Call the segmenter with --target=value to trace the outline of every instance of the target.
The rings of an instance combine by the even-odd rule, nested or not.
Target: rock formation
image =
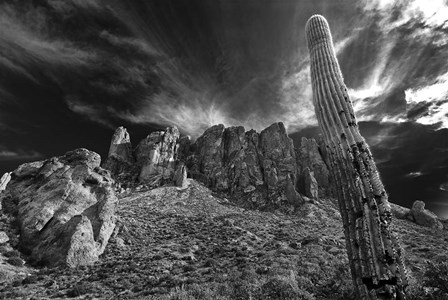
[[[108,172],[100,167],[100,155],[85,149],[77,149],[59,157],[54,157],[48,160],[24,164],[18,167],[11,175],[11,180],[6,189],[0,196],[3,206],[3,211],[17,219],[17,223],[20,228],[20,237],[19,246],[22,251],[30,256],[31,261],[49,266],[66,265],[73,267],[92,264],[104,250],[115,226],[115,218],[114,214],[117,202],[112,186],[113,182]]]
[[[0,192],[6,189],[6,187],[9,182],[11,178],[11,173],[7,172],[8,173],[4,173],[0,180]]]
[[[225,128],[223,125],[215,125],[204,132],[190,148],[190,154],[187,158],[187,165],[191,176],[215,190],[229,193],[244,202],[259,207],[277,206],[282,202],[287,202],[298,205],[301,201],[301,197],[296,191],[298,172],[295,150],[292,141],[288,136],[283,123],[274,123],[260,133],[251,130],[246,132],[243,126]]]
[[[125,128],[119,127],[115,132],[112,139],[108,157],[106,161],[103,165],[105,169],[109,170],[114,178],[121,186],[128,187],[139,185],[145,185],[149,187],[157,187],[167,183],[172,183],[174,174],[178,160],[178,155],[182,156],[177,149],[181,148],[183,152],[188,150],[189,142],[188,138],[179,139],[180,135],[177,127],[169,127],[164,131],[153,132],[141,141],[135,149],[132,149],[128,132]]]
[[[172,180],[175,168],[175,159],[180,133],[176,127],[169,127],[165,131],[153,132],[140,142],[135,151],[135,154],[140,171],[138,178],[139,182],[144,182],[152,186],[159,186],[164,183]]]
[[[318,189],[318,185],[317,181],[314,176],[314,172],[310,171],[309,168],[306,168],[304,173],[305,189],[305,195],[313,199],[317,199],[319,194]]]
[[[319,189],[322,195],[328,195],[329,187],[329,173],[315,139],[303,139],[297,155],[292,140],[288,137],[285,127],[282,123],[275,123],[259,133],[253,130],[247,131],[241,126],[237,126],[225,128],[222,124],[210,127],[193,143],[187,135],[181,137],[176,127],[168,127],[165,131],[153,132],[140,142],[133,152],[131,148],[129,136],[123,127],[118,128],[113,136],[108,158],[104,166],[122,186],[144,185],[150,187],[156,187],[166,184],[185,185],[187,175],[201,182],[215,191],[227,193],[248,205],[260,208],[274,206],[278,207],[282,202],[297,205],[304,202],[298,190],[305,194],[305,180],[309,180],[308,189],[312,189],[312,197],[316,199]]]
[[[174,176],[173,180],[176,186],[183,188],[185,188],[188,186],[187,177],[187,169],[184,163],[183,162],[179,162],[178,165],[174,174]]]
[[[410,211],[410,215],[412,216],[416,223],[422,226],[439,229],[443,229],[443,225],[435,214],[425,208],[425,203],[422,201],[417,200],[413,204],[412,208]]]
[[[391,213],[398,219],[406,219],[411,221],[415,221],[414,220],[410,212],[410,209],[401,206],[393,203],[390,203],[391,209]]]
[[[310,138],[310,139],[303,137],[301,140],[301,142],[297,157],[297,164],[299,168],[298,172],[300,173],[299,182],[299,190],[305,192],[305,182],[307,173],[306,171],[307,167],[313,174],[313,176],[317,182],[319,191],[321,195],[330,195],[330,186],[329,173],[327,165],[324,160],[322,153],[325,147],[319,147],[318,143],[314,139]]]
[[[120,182],[129,182],[135,180],[135,170],[134,172],[135,159],[133,155],[132,145],[130,139],[129,133],[127,131],[124,127],[120,127],[116,129],[116,130],[112,138],[107,159],[106,160],[103,165],[103,168],[109,170],[114,177]]]
[[[306,25],[306,32],[310,56],[311,74],[313,94],[313,101],[319,125],[323,133],[330,164],[330,171],[333,179],[343,221],[348,255],[354,284],[358,295],[358,299],[404,299],[407,282],[407,277],[400,246],[392,234],[390,226],[392,219],[388,197],[380,178],[370,150],[364,139],[360,134],[352,105],[347,92],[335,53],[328,23],[322,16],[314,15],[308,21]]]

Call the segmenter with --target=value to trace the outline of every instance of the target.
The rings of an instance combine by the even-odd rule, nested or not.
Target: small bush
[[[29,275],[31,276],[28,276],[22,280],[22,284],[27,285],[25,284],[29,284],[36,283],[38,280],[38,276],[34,275]]]
[[[4,255],[4,256],[9,258],[16,257],[20,257],[20,252],[19,252],[16,250],[11,250],[13,251],[8,251],[2,255]]]
[[[435,262],[437,263],[429,262],[428,261],[428,265],[424,274],[424,286],[431,288],[433,291],[433,296],[438,297],[448,297],[448,261]]]
[[[298,293],[295,291],[293,286],[289,283],[285,281],[278,278],[273,278],[261,286],[261,298],[268,300],[293,300],[298,298]]]
[[[87,294],[91,292],[96,291],[96,289],[93,289],[90,283],[86,282],[81,282],[77,284],[71,289],[67,292],[67,296],[70,297],[77,297],[82,295]]]
[[[12,257],[7,260],[8,263],[14,266],[18,266],[20,267],[24,265],[23,260],[18,257]]]

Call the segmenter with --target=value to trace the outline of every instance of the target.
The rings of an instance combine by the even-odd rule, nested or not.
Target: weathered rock
[[[205,131],[203,135],[196,140],[194,147],[195,151],[193,159],[190,159],[192,166],[190,169],[194,179],[198,175],[204,175],[204,183],[219,190],[228,190],[227,175],[223,168],[222,159],[223,161],[224,147],[223,139],[225,127],[221,124],[211,127]]]
[[[318,199],[318,193],[319,195],[318,187],[318,183],[314,176],[314,172],[310,171],[307,167],[304,172],[304,173],[305,195],[313,199]]]
[[[9,237],[8,236],[4,231],[0,231],[0,244],[1,244],[5,243],[9,241]]]
[[[287,135],[285,127],[282,123],[275,123],[259,133],[253,130],[246,132],[243,126],[236,126],[225,128],[222,124],[213,126],[208,129],[192,144],[189,136],[179,137],[179,131],[174,127],[169,128],[165,131],[153,132],[140,143],[133,153],[136,161],[130,169],[126,172],[112,173],[121,184],[131,181],[131,185],[137,182],[146,186],[157,187],[168,183],[180,184],[185,176],[179,166],[184,163],[189,177],[202,182],[207,186],[217,191],[228,193],[243,201],[248,201],[258,207],[262,207],[272,205],[277,206],[283,202],[295,205],[302,203],[304,198],[296,191],[299,183],[299,173],[302,172],[301,182],[304,187],[304,171],[307,166],[318,177],[317,182],[322,184],[322,191],[328,187],[328,171],[315,141],[304,139],[302,150],[303,163],[297,159],[295,150],[291,138]],[[126,141],[124,130],[119,128],[113,140]],[[109,157],[117,157],[115,149]],[[124,156],[129,157],[127,149]]]
[[[120,160],[132,163],[134,161],[132,153],[132,145],[130,139],[129,133],[127,132],[126,128],[122,127],[118,127],[115,132],[112,138],[109,151],[108,157],[112,157],[112,156],[116,157]]]
[[[178,160],[186,160],[186,159],[189,155],[190,154],[191,140],[190,136],[182,136],[179,138],[176,156],[177,161]]]
[[[305,186],[306,170],[307,168],[313,173],[313,177],[317,180],[318,187],[322,194],[328,195],[330,192],[329,171],[323,157],[325,146],[320,147],[313,138],[308,139],[304,137],[301,140],[301,144],[299,149],[298,154],[297,162],[299,170],[299,189],[305,191]]]
[[[187,164],[192,177],[203,182],[213,189],[224,192],[228,192],[241,200],[243,198],[259,207],[272,204],[277,205],[284,201],[293,204],[301,203],[302,199],[295,189],[297,178],[297,167],[295,153],[292,141],[288,136],[283,123],[275,123],[260,133],[251,130],[246,133],[244,127],[238,126],[226,128],[222,125],[213,126],[204,132],[190,148],[192,155],[188,157]]]
[[[175,158],[177,151],[177,144],[180,134],[176,127],[169,127],[165,131],[153,132],[140,142],[135,151],[138,166],[140,167],[140,172],[138,178],[139,182],[147,184],[155,187],[171,181],[173,177],[175,169]]]
[[[0,180],[0,191],[3,191],[5,189],[11,178],[10,172],[6,172],[8,173],[4,173]]]
[[[135,181],[136,174],[135,167],[135,159],[133,155],[131,142],[129,134],[124,127],[119,127],[115,131],[110,144],[109,153],[107,158],[102,167],[110,171],[112,176],[118,181],[127,185],[127,183]]]
[[[411,215],[412,215],[416,223],[423,226],[432,228],[443,229],[443,225],[435,214],[425,208],[425,203],[422,201],[417,200],[413,204],[411,211]]]
[[[390,203],[391,209],[392,214],[398,219],[409,219],[413,220],[413,218],[411,215],[411,210],[408,208],[403,207],[399,205],[392,203]]]
[[[183,162],[180,162],[178,165],[174,174],[174,176],[173,180],[176,186],[183,188],[185,188],[188,186],[187,175],[187,168]]]
[[[295,151],[292,140],[288,136],[283,123],[279,122],[271,125],[260,133],[260,148],[263,161],[263,166],[265,182],[271,197],[279,188],[283,188],[291,181],[295,187],[297,176],[297,168]]]
[[[7,213],[16,215],[20,231],[20,248],[29,253],[32,260],[50,266],[54,266],[64,264],[73,267],[94,263],[103,252],[115,226],[115,210],[117,202],[112,186],[113,182],[108,172],[100,167],[100,155],[82,148],[67,153],[63,156],[52,158],[44,161],[22,165],[11,174],[12,178],[1,198]]]

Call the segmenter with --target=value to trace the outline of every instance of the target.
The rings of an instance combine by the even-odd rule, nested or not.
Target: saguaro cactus
[[[405,299],[405,288],[407,284],[407,277],[402,255],[402,249],[391,231],[390,225],[392,220],[388,198],[369,148],[359,131],[355,115],[334,50],[331,33],[327,21],[321,15],[313,15],[306,24],[306,32],[310,58],[313,98],[314,107],[329,155],[330,167],[330,172],[336,188],[340,211],[342,216],[347,250],[353,282],[359,299]]]

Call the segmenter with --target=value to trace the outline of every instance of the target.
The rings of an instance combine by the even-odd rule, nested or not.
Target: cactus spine
[[[343,221],[347,250],[353,282],[359,299],[405,299],[405,288],[407,284],[407,276],[403,261],[402,249],[391,231],[390,225],[392,220],[388,198],[369,148],[359,131],[355,115],[334,50],[331,33],[327,21],[321,15],[314,15],[307,21],[306,30],[308,46],[310,54],[310,62],[314,107],[329,155],[330,165],[330,172],[336,188],[336,192]]]

